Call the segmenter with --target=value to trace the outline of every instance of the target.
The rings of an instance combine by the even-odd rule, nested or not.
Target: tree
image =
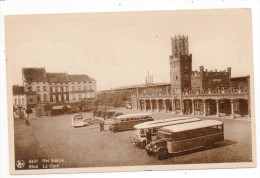
[[[69,111],[69,107],[67,105],[63,105],[62,109],[63,113],[67,113]]]

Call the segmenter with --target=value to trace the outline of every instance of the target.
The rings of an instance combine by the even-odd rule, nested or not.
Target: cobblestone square
[[[30,118],[30,125],[26,126],[23,120],[15,119],[15,152],[16,160],[25,160],[27,167],[35,164],[29,164],[29,162],[35,159],[39,161],[39,168],[55,168],[88,167],[124,166],[152,165],[187,164],[212,163],[248,162],[252,162],[251,123],[250,119],[245,118],[241,119],[233,119],[221,118],[225,126],[225,141],[210,150],[197,150],[193,152],[180,155],[165,160],[159,161],[154,156],[148,157],[145,150],[140,149],[131,143],[129,137],[133,136],[134,130],[115,133],[108,130],[108,125],[105,125],[105,130],[101,132],[98,125],[94,125],[77,128],[71,127],[71,115],[60,115],[62,116],[39,118]],[[169,113],[153,113],[153,118],[158,119],[174,117],[180,116]],[[117,109],[116,111],[127,113],[136,112],[141,112],[136,110]],[[53,160],[53,164],[49,164],[45,165],[43,159],[48,160]],[[205,117],[199,116],[202,120],[207,119],[217,119],[213,117]],[[85,118],[91,117],[91,113],[84,113]],[[52,166],[59,166],[57,167],[50,167]],[[55,160],[57,161],[55,165]]]

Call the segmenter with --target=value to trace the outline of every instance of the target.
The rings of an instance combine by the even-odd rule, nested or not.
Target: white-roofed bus
[[[147,122],[135,125],[133,128],[137,130],[134,132],[134,135],[132,139],[130,136],[130,141],[140,148],[142,148],[143,149],[146,145],[147,144],[157,139],[156,136],[157,133],[160,128],[167,126],[180,124],[192,122],[196,122],[201,120],[201,119],[190,117],[180,117],[176,118],[173,118],[163,119]]]
[[[111,123],[109,127],[110,130],[114,132],[129,130],[133,130],[134,129],[134,125],[139,124],[144,122],[153,121],[152,114],[153,113],[135,113],[133,114],[128,114],[115,117],[114,122]]]
[[[152,155],[156,156],[158,160],[167,158],[171,154],[183,153],[183,152],[200,148],[208,149],[212,148],[214,144],[224,141],[224,126],[221,121],[211,120],[205,120],[201,121],[169,126],[163,127],[158,131],[158,135],[159,139],[146,145],[145,149],[147,150],[147,155],[151,156]]]

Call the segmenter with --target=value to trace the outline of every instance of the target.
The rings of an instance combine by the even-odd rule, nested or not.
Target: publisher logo
[[[21,168],[19,169],[24,168],[25,164],[24,160],[18,160],[16,163],[17,168]]]

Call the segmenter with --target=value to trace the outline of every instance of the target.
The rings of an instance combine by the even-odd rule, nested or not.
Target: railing
[[[183,96],[188,96],[205,95],[218,95],[235,94],[248,94],[249,90],[248,88],[244,88],[238,89],[231,88],[227,89],[217,90],[212,90],[196,91],[192,90],[183,92]],[[159,98],[160,97],[169,97],[171,96],[171,92],[151,92],[147,93],[141,93],[140,92],[139,97],[151,97],[151,98],[155,97]],[[133,94],[132,97],[136,97],[136,94]]]
[[[211,95],[222,94],[241,94],[239,93],[243,94],[244,92],[244,94],[248,93],[249,89],[248,91],[248,88],[238,89],[228,88],[230,89],[216,90],[212,90],[196,91],[187,91],[183,92],[183,95],[209,95],[213,94]]]
[[[169,92],[160,92],[156,93],[143,93],[139,94],[139,97],[158,97],[171,96],[171,93]],[[132,97],[136,97],[135,93],[134,95],[133,93]]]

